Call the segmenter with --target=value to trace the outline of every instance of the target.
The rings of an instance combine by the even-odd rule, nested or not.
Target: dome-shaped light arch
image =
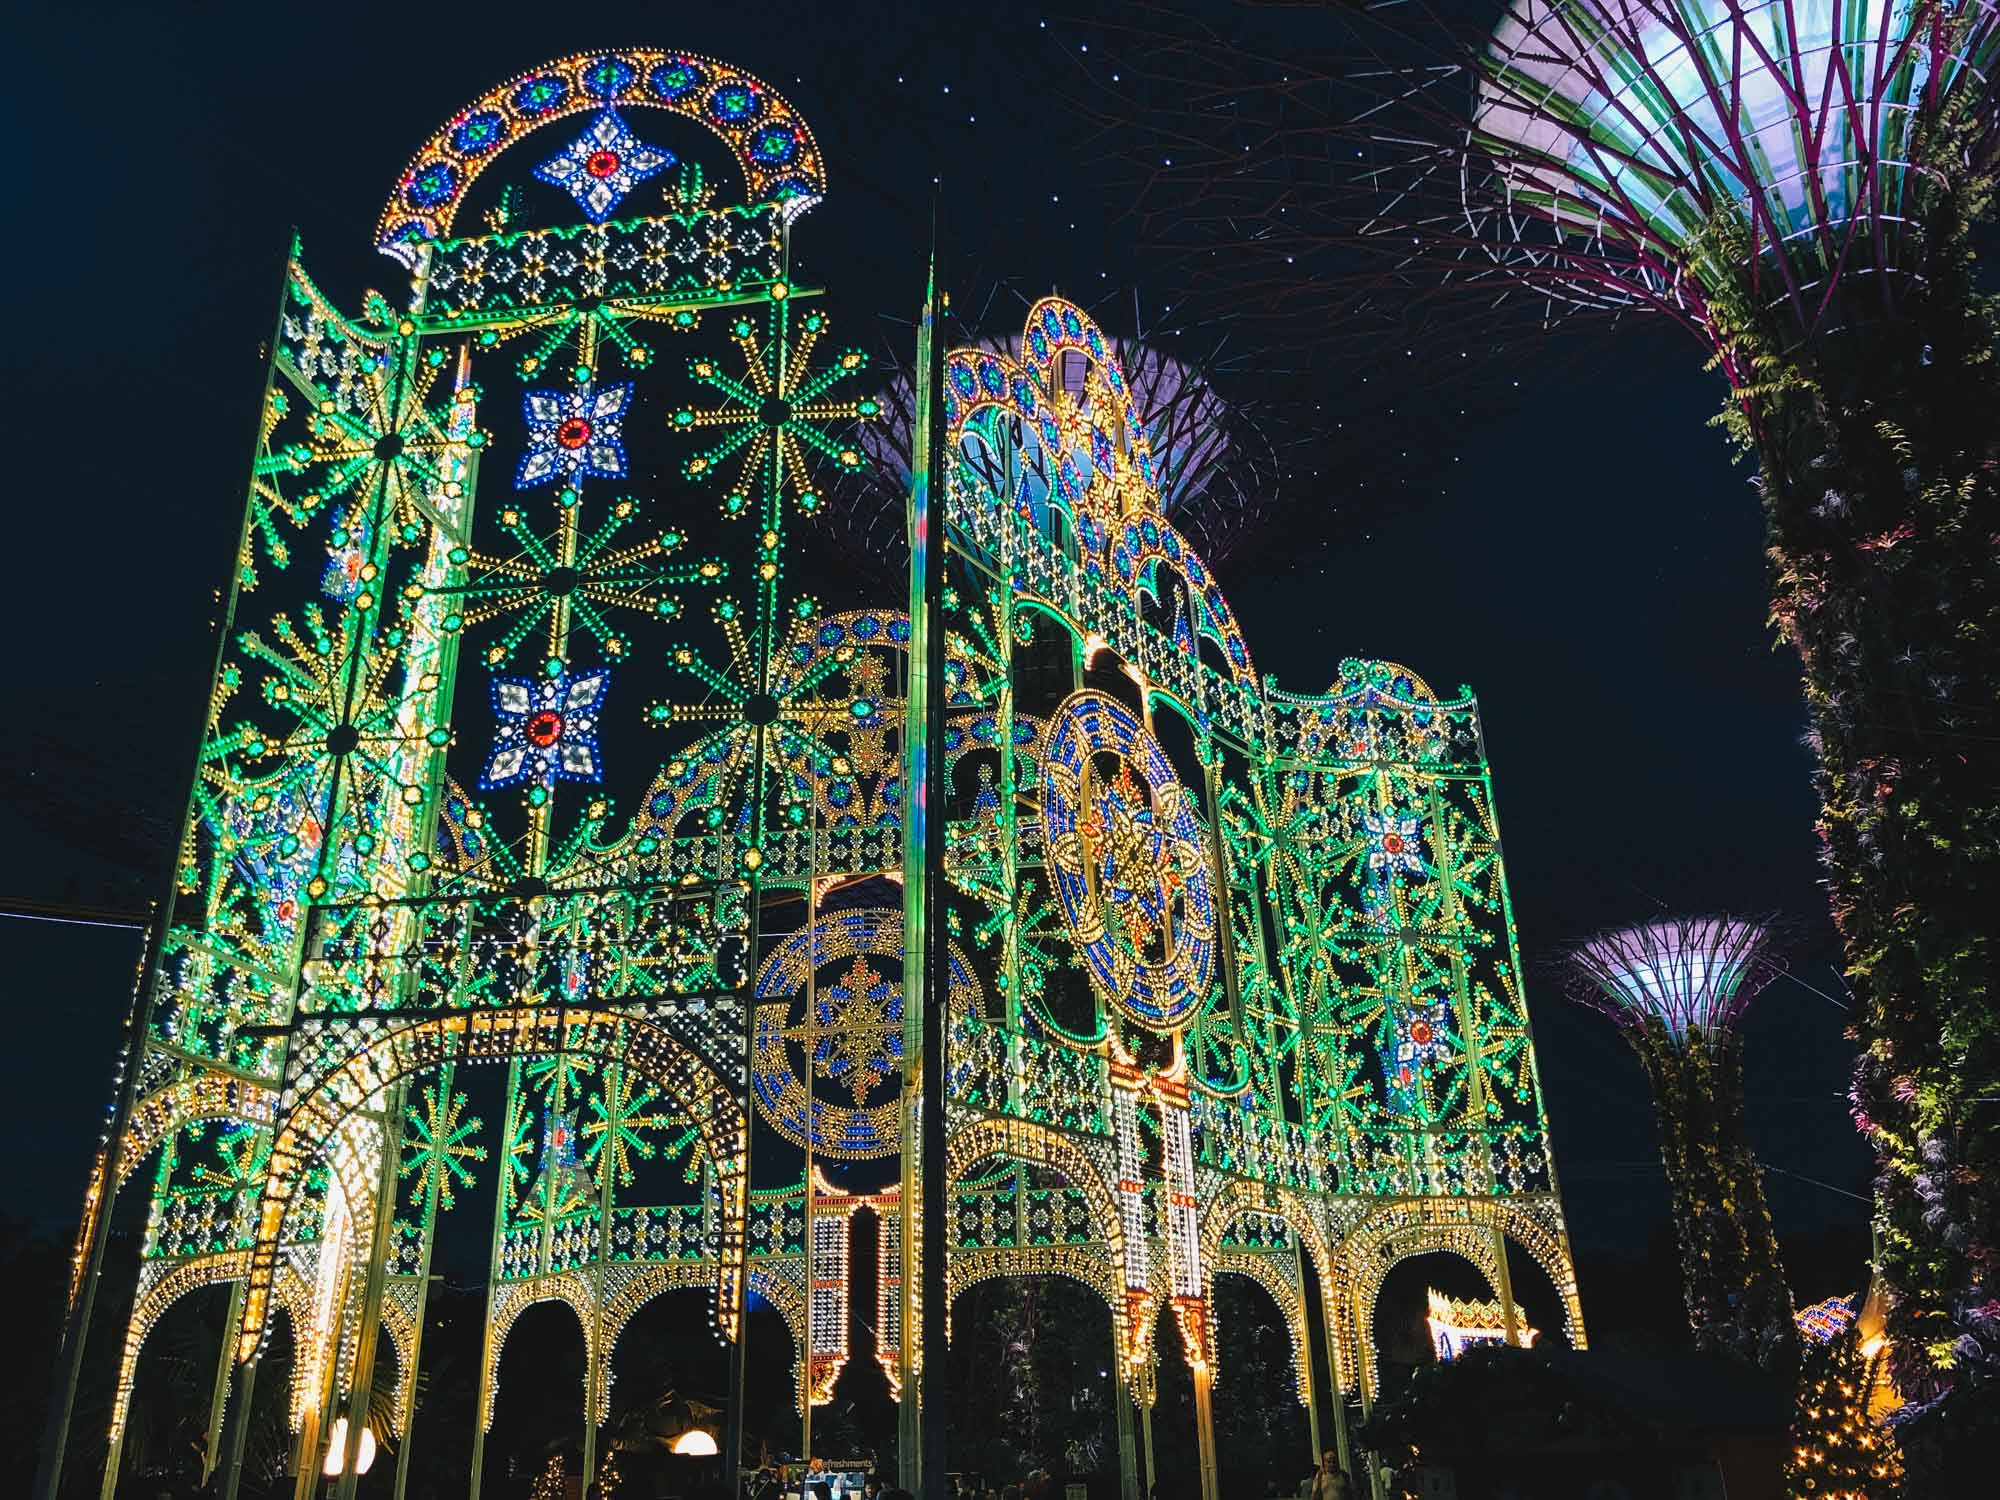
[[[785,201],[801,212],[825,195],[825,162],[813,134],[797,111],[768,83],[728,63],[688,52],[632,48],[575,54],[540,65],[501,83],[450,116],[411,159],[384,207],[375,237],[378,250],[411,265],[421,244],[449,237],[455,217],[473,182],[509,148],[545,126],[576,114],[634,107],[660,109],[700,123],[728,147],[743,174],[748,202]]]

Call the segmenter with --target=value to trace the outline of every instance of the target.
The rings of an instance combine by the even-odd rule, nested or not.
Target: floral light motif
[[[535,168],[536,178],[564,189],[575,199],[591,223],[601,223],[638,184],[675,163],[674,153],[641,142],[611,108],[598,113],[587,128],[565,149]]]
[[[1072,695],[1053,718],[1041,792],[1051,873],[1062,915],[1102,997],[1128,1019],[1150,1030],[1173,1031],[1192,1021],[1214,975],[1216,932],[1214,886],[1198,820],[1168,757],[1129,709],[1102,694],[1086,691]]]
[[[1156,821],[1147,790],[1134,779],[1130,764],[1121,762],[1115,777],[1099,784],[1078,826],[1098,884],[1137,947],[1144,948],[1166,934],[1174,899],[1185,884],[1185,876],[1171,857],[1170,834]],[[1156,873],[1156,878],[1136,885],[1128,878],[1137,872]]]
[[[497,721],[494,744],[481,780],[482,789],[493,790],[523,781],[547,789],[557,779],[588,782],[602,780],[597,728],[611,673],[599,668],[574,677],[559,675],[542,682],[531,678],[495,677],[492,686],[492,702]]]
[[[633,382],[621,382],[599,388],[585,380],[569,391],[532,389],[523,394],[523,408],[530,435],[513,481],[518,489],[531,489],[558,479],[571,485],[586,477],[617,478],[626,474],[627,461],[621,426],[633,393]]]

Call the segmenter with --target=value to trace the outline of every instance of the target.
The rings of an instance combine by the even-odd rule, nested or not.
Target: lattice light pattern
[[[1261,679],[1220,582],[1161,500],[1208,449],[1201,423],[1149,424],[1114,347],[1073,303],[1032,307],[1019,341],[944,356],[946,616],[920,629],[898,600],[814,598],[788,572],[798,519],[868,458],[865,359],[833,344],[826,298],[790,277],[790,229],[825,190],[825,165],[806,125],[768,84],[712,59],[642,48],[557,59],[451,114],[393,187],[377,243],[412,273],[409,299],[345,314],[290,260],[224,639],[133,1085],[89,1202],[137,1176],[153,1195],[126,1372],[168,1297],[219,1280],[243,1285],[234,1355],[254,1360],[282,1307],[300,1340],[300,1432],[368,1395],[363,1329],[388,1328],[405,1392],[421,1368],[424,1297],[441,1218],[484,1169],[496,1175],[479,1442],[492,1414],[501,1347],[522,1307],[555,1297],[577,1307],[589,1334],[584,1409],[604,1413],[617,1339],[650,1297],[698,1289],[719,1339],[741,1338],[748,1295],[775,1306],[793,1337],[803,1404],[824,1400],[849,1359],[849,1240],[863,1209],[878,1216],[877,1357],[898,1394],[920,1256],[941,1255],[955,1287],[989,1275],[1069,1275],[1110,1303],[1121,1379],[1150,1392],[1159,1317],[1172,1313],[1204,1387],[1220,1374],[1211,1297],[1216,1273],[1254,1278],[1288,1307],[1307,1251],[1327,1284],[1366,1285],[1360,1247],[1390,1232],[1439,1249],[1467,1233],[1528,1235],[1560,1287],[1571,1288],[1476,704],[1392,664],[1348,660],[1326,694],[1287,695]],[[900,882],[944,883],[951,1245],[907,1244],[900,1189],[851,1190],[846,1175],[902,1154],[906,974]],[[935,872],[904,862],[912,754],[905,693],[930,628],[944,632],[944,862]],[[467,1113],[457,1068],[504,1067],[507,1106],[492,1130]],[[720,141],[747,187],[734,205],[702,170],[675,118]],[[1334,1369],[1354,1386],[1373,1323],[1345,1309],[1333,1317]],[[779,1180],[751,1182],[750,1111],[774,1161]],[[470,200],[506,184],[480,228]]]

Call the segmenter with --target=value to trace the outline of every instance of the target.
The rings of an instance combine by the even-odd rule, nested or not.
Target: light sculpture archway
[[[1532,1050],[1477,702],[1387,663],[1345,661],[1328,692],[1295,696],[1260,678],[1219,578],[1161,508],[1179,453],[1157,453],[1113,340],[1072,301],[1041,299],[1016,335],[926,344],[936,360],[938,603],[814,597],[787,568],[823,482],[865,462],[855,429],[882,413],[863,351],[835,346],[825,297],[792,277],[791,232],[826,189],[826,162],[797,112],[762,80],[707,57],[642,47],[557,58],[453,111],[393,185],[375,243],[412,270],[409,294],[347,314],[290,260],[236,570],[170,910],[98,1199],[157,1154],[148,1260],[182,1281],[227,1273],[245,1289],[232,1348],[247,1382],[275,1307],[311,1277],[300,1361],[346,1410],[366,1401],[376,1334],[395,1339],[400,1394],[413,1386],[438,1219],[481,1159],[496,1176],[475,1492],[499,1351],[521,1306],[563,1299],[587,1330],[582,1449],[591,1462],[617,1340],[647,1299],[672,1288],[712,1289],[714,1328],[734,1344],[751,1286],[783,1315],[797,1352],[803,1418],[847,1360],[846,1318],[812,1310],[849,1289],[845,1232],[858,1198],[813,1174],[908,1153],[905,1073],[923,1039],[907,997],[944,991],[945,1174],[973,1230],[929,1251],[948,1288],[996,1275],[1063,1274],[1106,1297],[1117,1343],[1122,1483],[1137,1500],[1133,1405],[1149,1416],[1159,1316],[1174,1317],[1196,1379],[1205,1492],[1219,1485],[1206,1397],[1220,1369],[1211,1291],[1218,1271],[1288,1288],[1287,1321],[1302,1352],[1307,1260],[1326,1301],[1336,1385],[1353,1387],[1370,1334],[1353,1310],[1387,1255],[1426,1241],[1509,1233],[1549,1269],[1582,1336]],[[915,1178],[865,1196],[880,1220],[882,1370],[898,1396],[916,1272],[904,1217],[924,1208]],[[697,121],[744,179],[738,202],[669,158],[644,132],[663,117]],[[505,1117],[482,1126],[444,1075],[477,1062],[505,1067]],[[919,976],[896,918],[929,897],[947,936],[940,974]],[[1048,1171],[1030,1212],[964,1175],[988,1158]],[[87,1212],[77,1265],[76,1328],[86,1325],[106,1215]],[[938,720],[914,717],[912,683],[942,633]],[[918,806],[947,825],[935,869],[910,843]],[[755,1120],[774,1163],[753,1194],[745,1140]],[[490,224],[463,213],[475,186],[495,191]],[[354,1273],[353,1303],[334,1297],[326,1266]],[[313,1214],[338,1201],[340,1234],[315,1232]],[[247,1250],[215,1226],[248,1222]]]

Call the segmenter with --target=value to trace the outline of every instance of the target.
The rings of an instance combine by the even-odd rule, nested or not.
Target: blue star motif
[[[569,192],[592,223],[602,223],[633,188],[678,160],[672,152],[642,143],[609,107],[597,114],[584,132],[563,151],[536,167],[534,176]]]
[[[598,732],[610,671],[600,667],[577,675],[545,679],[496,677],[491,684],[492,704],[497,721],[493,746],[481,778],[482,790],[493,790],[524,781],[547,788],[557,779],[586,782],[602,781],[602,769]]]
[[[533,488],[559,478],[569,485],[584,477],[621,478],[626,472],[626,453],[622,438],[622,420],[632,397],[633,383],[623,382],[597,389],[586,381],[569,391],[532,389],[524,393],[523,408],[530,436],[513,481],[517,489]]]

